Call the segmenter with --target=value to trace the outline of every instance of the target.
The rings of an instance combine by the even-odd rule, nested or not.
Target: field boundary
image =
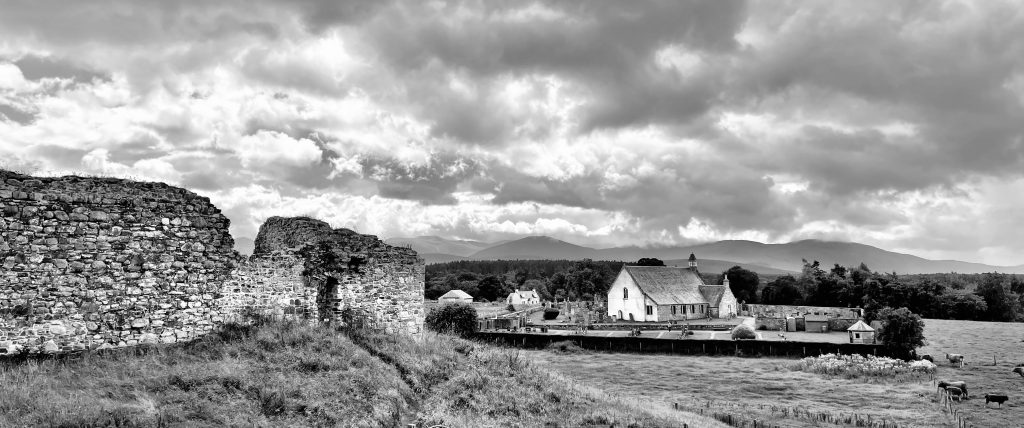
[[[855,354],[891,357],[889,351],[881,345],[871,344],[841,344],[821,342],[790,342],[755,340],[662,339],[642,337],[609,337],[578,335],[555,335],[503,332],[478,332],[473,334],[473,339],[498,345],[532,349],[542,349],[555,342],[571,341],[583,349],[604,352],[648,353],[686,355],[729,355],[733,356],[798,358],[821,355],[829,353],[851,355]]]

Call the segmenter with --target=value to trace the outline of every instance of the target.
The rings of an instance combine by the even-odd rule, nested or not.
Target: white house
[[[540,299],[536,290],[522,291],[517,289],[512,293],[510,293],[506,299],[506,303],[516,306],[523,305],[535,305],[540,304]]]
[[[473,297],[467,293],[461,290],[451,290],[440,297],[438,301],[442,303],[472,303]]]
[[[690,268],[655,266],[624,266],[618,275],[608,293],[608,315],[616,320],[639,321],[666,321],[704,318],[708,316],[717,317],[734,316],[737,310],[737,301],[729,287],[727,278],[724,285],[706,285],[696,271],[696,258],[691,254]]]

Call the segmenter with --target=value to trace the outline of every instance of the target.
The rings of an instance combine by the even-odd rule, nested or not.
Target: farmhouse
[[[451,290],[440,297],[438,300],[441,303],[472,303],[473,297],[464,291],[460,290]]]
[[[535,305],[540,303],[540,299],[536,290],[522,291],[517,289],[512,293],[510,293],[506,299],[506,303],[516,306],[523,305]]]
[[[737,301],[729,287],[727,277],[723,285],[705,285],[696,270],[696,258],[691,255],[689,268],[657,266],[624,266],[617,277],[608,293],[608,316],[618,320],[641,321],[668,321],[704,318],[708,316],[717,317],[734,316],[738,307]]]

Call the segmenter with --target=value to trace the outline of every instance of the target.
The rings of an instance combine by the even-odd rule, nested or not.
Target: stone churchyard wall
[[[233,240],[228,231],[229,222],[208,199],[185,190],[158,183],[143,183],[116,179],[72,177],[36,178],[0,170],[0,354],[20,352],[57,352],[187,340],[209,332],[222,320],[217,298],[234,262]]]
[[[800,317],[809,314],[827,315],[829,318],[858,319],[861,317],[861,308],[804,306],[800,305],[776,305],[754,304],[744,304],[743,309],[749,316],[773,318]]]
[[[373,326],[390,332],[421,333],[424,319],[423,297],[424,281],[424,263],[412,249],[389,246],[375,236],[359,234],[347,229],[332,229],[326,222],[304,217],[287,218],[271,217],[260,227],[253,256],[236,270],[225,289],[225,311],[231,316],[239,316],[242,311],[252,311],[279,316],[309,318],[315,321],[329,321],[341,319],[348,313]]]

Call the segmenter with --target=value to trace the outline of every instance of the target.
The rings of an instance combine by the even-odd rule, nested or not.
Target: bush
[[[574,342],[567,340],[563,341],[554,342],[550,344],[546,347],[547,350],[558,353],[582,353],[586,351]]]
[[[732,330],[731,335],[732,339],[756,339],[756,333],[749,325],[743,324],[738,325]]]
[[[894,354],[906,360],[912,359],[916,349],[926,344],[923,332],[924,328],[924,323],[920,317],[906,308],[894,309],[886,307],[879,311],[878,318],[884,326],[878,334],[879,340],[888,348],[894,351]]]
[[[936,365],[924,360],[909,363],[902,360],[885,357],[850,355],[827,354],[815,357],[806,357],[789,367],[794,370],[840,377],[849,379],[871,377],[890,379],[898,379],[902,375],[930,375],[935,373]]]
[[[510,312],[515,312],[516,310],[513,304],[509,303],[506,307],[506,310]]]
[[[552,320],[556,319],[560,312],[558,309],[554,308],[547,308],[544,310],[543,319],[546,320]]]
[[[425,324],[427,328],[435,332],[451,334],[465,337],[471,334],[476,330],[477,324],[477,314],[474,308],[465,304],[446,304],[430,311],[425,318]]]

